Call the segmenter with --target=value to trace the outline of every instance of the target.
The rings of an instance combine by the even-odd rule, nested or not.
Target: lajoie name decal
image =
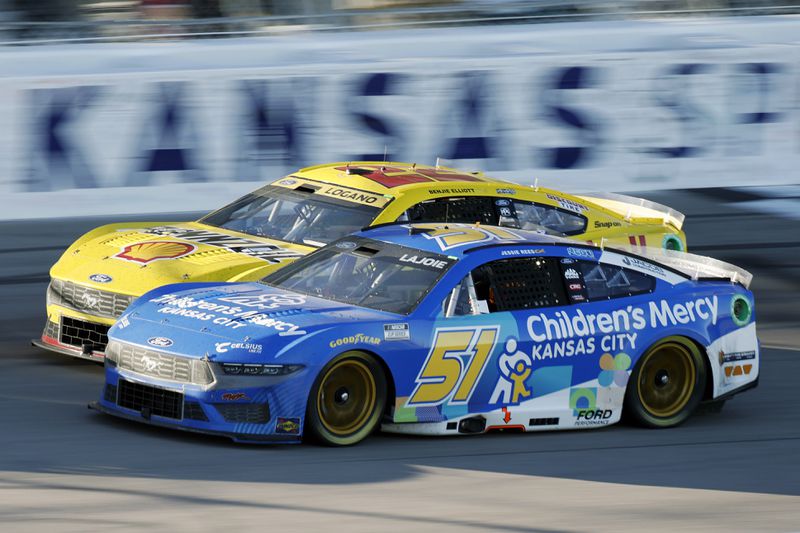
[[[437,258],[411,254],[403,254],[399,259],[400,262],[412,263],[421,266],[440,270],[448,266],[449,262],[444,260],[441,260]]]
[[[301,252],[241,237],[218,233],[206,230],[201,230],[168,226],[160,226],[141,230],[145,233],[163,236],[171,236],[193,242],[224,248],[232,252],[243,254],[275,264],[285,260],[299,258],[306,254]]]

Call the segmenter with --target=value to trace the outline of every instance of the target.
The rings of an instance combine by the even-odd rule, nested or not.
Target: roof
[[[422,250],[461,258],[470,250],[488,245],[512,245],[517,246],[526,244],[539,245],[561,244],[580,247],[588,245],[559,237],[530,231],[485,225],[450,223],[393,223],[366,229],[358,234],[360,236]]]
[[[715,279],[727,279],[748,288],[753,277],[750,273],[734,265],[710,258],[676,251],[632,246],[628,249],[617,247],[603,249],[599,247],[565,238],[531,231],[484,225],[451,223],[391,223],[365,229],[356,235],[434,253],[443,254],[460,259],[472,250],[488,246],[496,247],[511,246],[518,247],[528,244],[533,246],[560,245],[576,248],[601,249],[604,255],[608,252],[614,255],[644,259],[632,263],[623,260],[624,266],[653,275],[653,268],[645,263],[650,262],[660,266],[659,270],[669,270],[685,278],[697,279],[703,277]]]
[[[434,184],[450,184],[473,185],[487,183],[506,183],[517,188],[519,185],[488,177],[479,172],[471,173],[441,166],[434,166],[397,162],[367,162],[359,161],[333,163],[304,168],[292,174],[294,176],[339,185],[349,186],[354,188],[382,194],[394,194],[413,188],[428,187]]]

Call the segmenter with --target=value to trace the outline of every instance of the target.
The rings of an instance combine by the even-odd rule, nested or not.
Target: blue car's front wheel
[[[336,357],[327,364],[319,374],[312,388],[308,405],[306,430],[311,437],[324,444],[335,446],[342,446],[355,444],[370,434],[380,422],[386,403],[386,378],[380,365],[370,355],[360,352],[347,352]]]

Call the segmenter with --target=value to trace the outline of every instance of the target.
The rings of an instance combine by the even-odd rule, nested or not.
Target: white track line
[[[762,348],[775,349],[783,350],[800,352],[800,347],[789,346],[777,345],[766,344],[762,344],[761,346]]]

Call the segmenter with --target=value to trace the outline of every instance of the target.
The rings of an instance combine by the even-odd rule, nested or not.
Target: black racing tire
[[[660,340],[648,349],[636,364],[626,390],[624,405],[624,412],[627,418],[639,425],[652,428],[663,428],[674,427],[684,422],[698,406],[702,398],[706,379],[706,366],[699,348],[686,337],[672,336]]]
[[[381,365],[369,354],[354,351],[340,354],[325,365],[318,375],[311,389],[308,402],[305,431],[308,437],[315,442],[329,446],[347,446],[356,444],[365,438],[378,428],[385,410],[387,398],[387,380]]]

